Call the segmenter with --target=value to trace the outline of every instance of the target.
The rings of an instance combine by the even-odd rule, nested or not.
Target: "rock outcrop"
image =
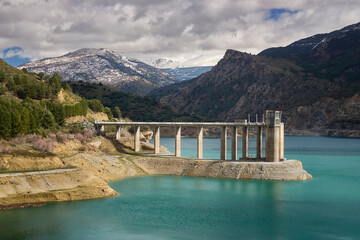
[[[177,159],[155,158],[148,159],[142,158],[135,158],[133,161],[147,172],[150,174],[161,175],[176,175],[189,176],[202,177],[219,178],[240,179],[274,180],[305,180],[312,179],[312,176],[304,170],[300,161],[294,160],[289,160],[277,163],[259,162],[228,161],[212,160],[184,159]]]

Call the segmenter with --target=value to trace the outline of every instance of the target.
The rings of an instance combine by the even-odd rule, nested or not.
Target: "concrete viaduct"
[[[120,140],[120,128],[123,126],[134,126],[135,130],[134,143],[134,151],[137,152],[141,150],[140,137],[140,127],[145,126],[154,127],[154,154],[160,154],[160,127],[175,127],[175,156],[180,157],[181,155],[181,127],[197,127],[197,158],[203,158],[203,129],[207,127],[219,127],[221,130],[221,160],[226,160],[227,138],[227,131],[229,127],[231,130],[231,137],[232,141],[231,148],[231,160],[238,160],[237,147],[237,132],[238,128],[242,128],[242,155],[241,160],[261,160],[271,162],[278,162],[284,160],[284,125],[281,121],[281,111],[267,110],[265,113],[265,121],[261,122],[249,122],[246,120],[241,120],[234,122],[100,122],[96,121],[95,124],[96,129],[101,132],[104,131],[104,126],[116,126],[116,132],[115,136],[117,140]],[[248,143],[249,128],[256,128],[256,158],[249,158],[249,141]],[[263,129],[265,129],[265,158],[262,158],[262,143]]]

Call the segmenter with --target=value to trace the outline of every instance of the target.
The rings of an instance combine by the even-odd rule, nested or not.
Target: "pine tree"
[[[51,113],[51,112],[45,109],[43,111],[43,115],[41,119],[41,126],[46,129],[50,129],[54,127],[55,125],[55,121],[54,117]]]
[[[9,110],[1,100],[0,102],[0,137],[5,138],[9,138],[11,135],[11,115]]]
[[[10,114],[11,112],[11,136],[15,136],[20,133],[22,129],[21,122],[21,116],[19,111],[16,106],[12,106],[11,109]]]
[[[118,119],[122,117],[121,114],[120,108],[116,106],[113,110],[113,115],[115,118],[119,118]]]
[[[109,107],[105,107],[104,109],[104,113],[108,116],[109,119],[113,119],[113,115],[111,109]]]
[[[0,83],[3,82],[5,82],[6,78],[6,75],[4,71],[0,70]]]

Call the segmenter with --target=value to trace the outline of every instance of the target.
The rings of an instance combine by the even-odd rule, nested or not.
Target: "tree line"
[[[97,99],[89,100],[83,99],[74,105],[66,104],[55,101],[62,87],[67,91],[72,91],[70,87],[66,82],[62,84],[60,75],[56,73],[52,76],[46,75],[42,73],[36,74],[29,74],[24,69],[22,74],[7,75],[0,68],[0,138],[8,138],[13,137],[19,134],[40,133],[44,133],[47,131],[53,131],[65,125],[65,119],[69,117],[80,116],[86,116],[89,108],[95,112],[105,112],[110,120],[114,117],[121,118],[121,112],[119,108],[112,109],[103,106],[101,102]],[[12,97],[12,95],[6,94],[7,92],[12,93],[17,97]]]

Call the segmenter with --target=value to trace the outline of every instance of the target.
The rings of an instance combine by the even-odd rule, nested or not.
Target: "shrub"
[[[68,135],[64,133],[60,132],[56,134],[56,138],[59,143],[65,143],[68,139]]]
[[[80,133],[76,133],[75,136],[75,138],[83,144],[87,141],[87,139],[84,135]]]
[[[33,148],[39,151],[44,152],[51,152],[53,149],[55,144],[54,140],[50,139],[41,139],[43,138],[39,139],[34,142],[33,143]]]
[[[10,153],[10,148],[9,150],[8,146],[4,145],[6,144],[0,143],[0,153],[6,153],[4,154],[9,153]]]
[[[83,134],[87,139],[92,138],[95,136],[95,131],[93,130],[85,129]]]
[[[76,133],[83,132],[84,128],[81,123],[75,122],[76,123],[71,123],[67,125],[69,128],[69,132],[72,133]]]
[[[57,138],[55,134],[53,133],[52,133],[48,135],[48,139],[55,141]]]
[[[78,150],[83,151],[87,151],[87,146],[85,145],[81,145],[83,146],[80,146]]]
[[[96,151],[96,147],[91,145],[89,146],[83,145],[79,147],[79,150],[82,151]]]
[[[40,135],[36,134],[27,134],[29,135],[25,135],[25,142],[28,143],[32,143],[42,138]]]
[[[16,137],[11,139],[9,142],[11,145],[16,146],[24,144],[26,141],[24,140],[26,140],[25,136],[21,135],[19,135]]]

